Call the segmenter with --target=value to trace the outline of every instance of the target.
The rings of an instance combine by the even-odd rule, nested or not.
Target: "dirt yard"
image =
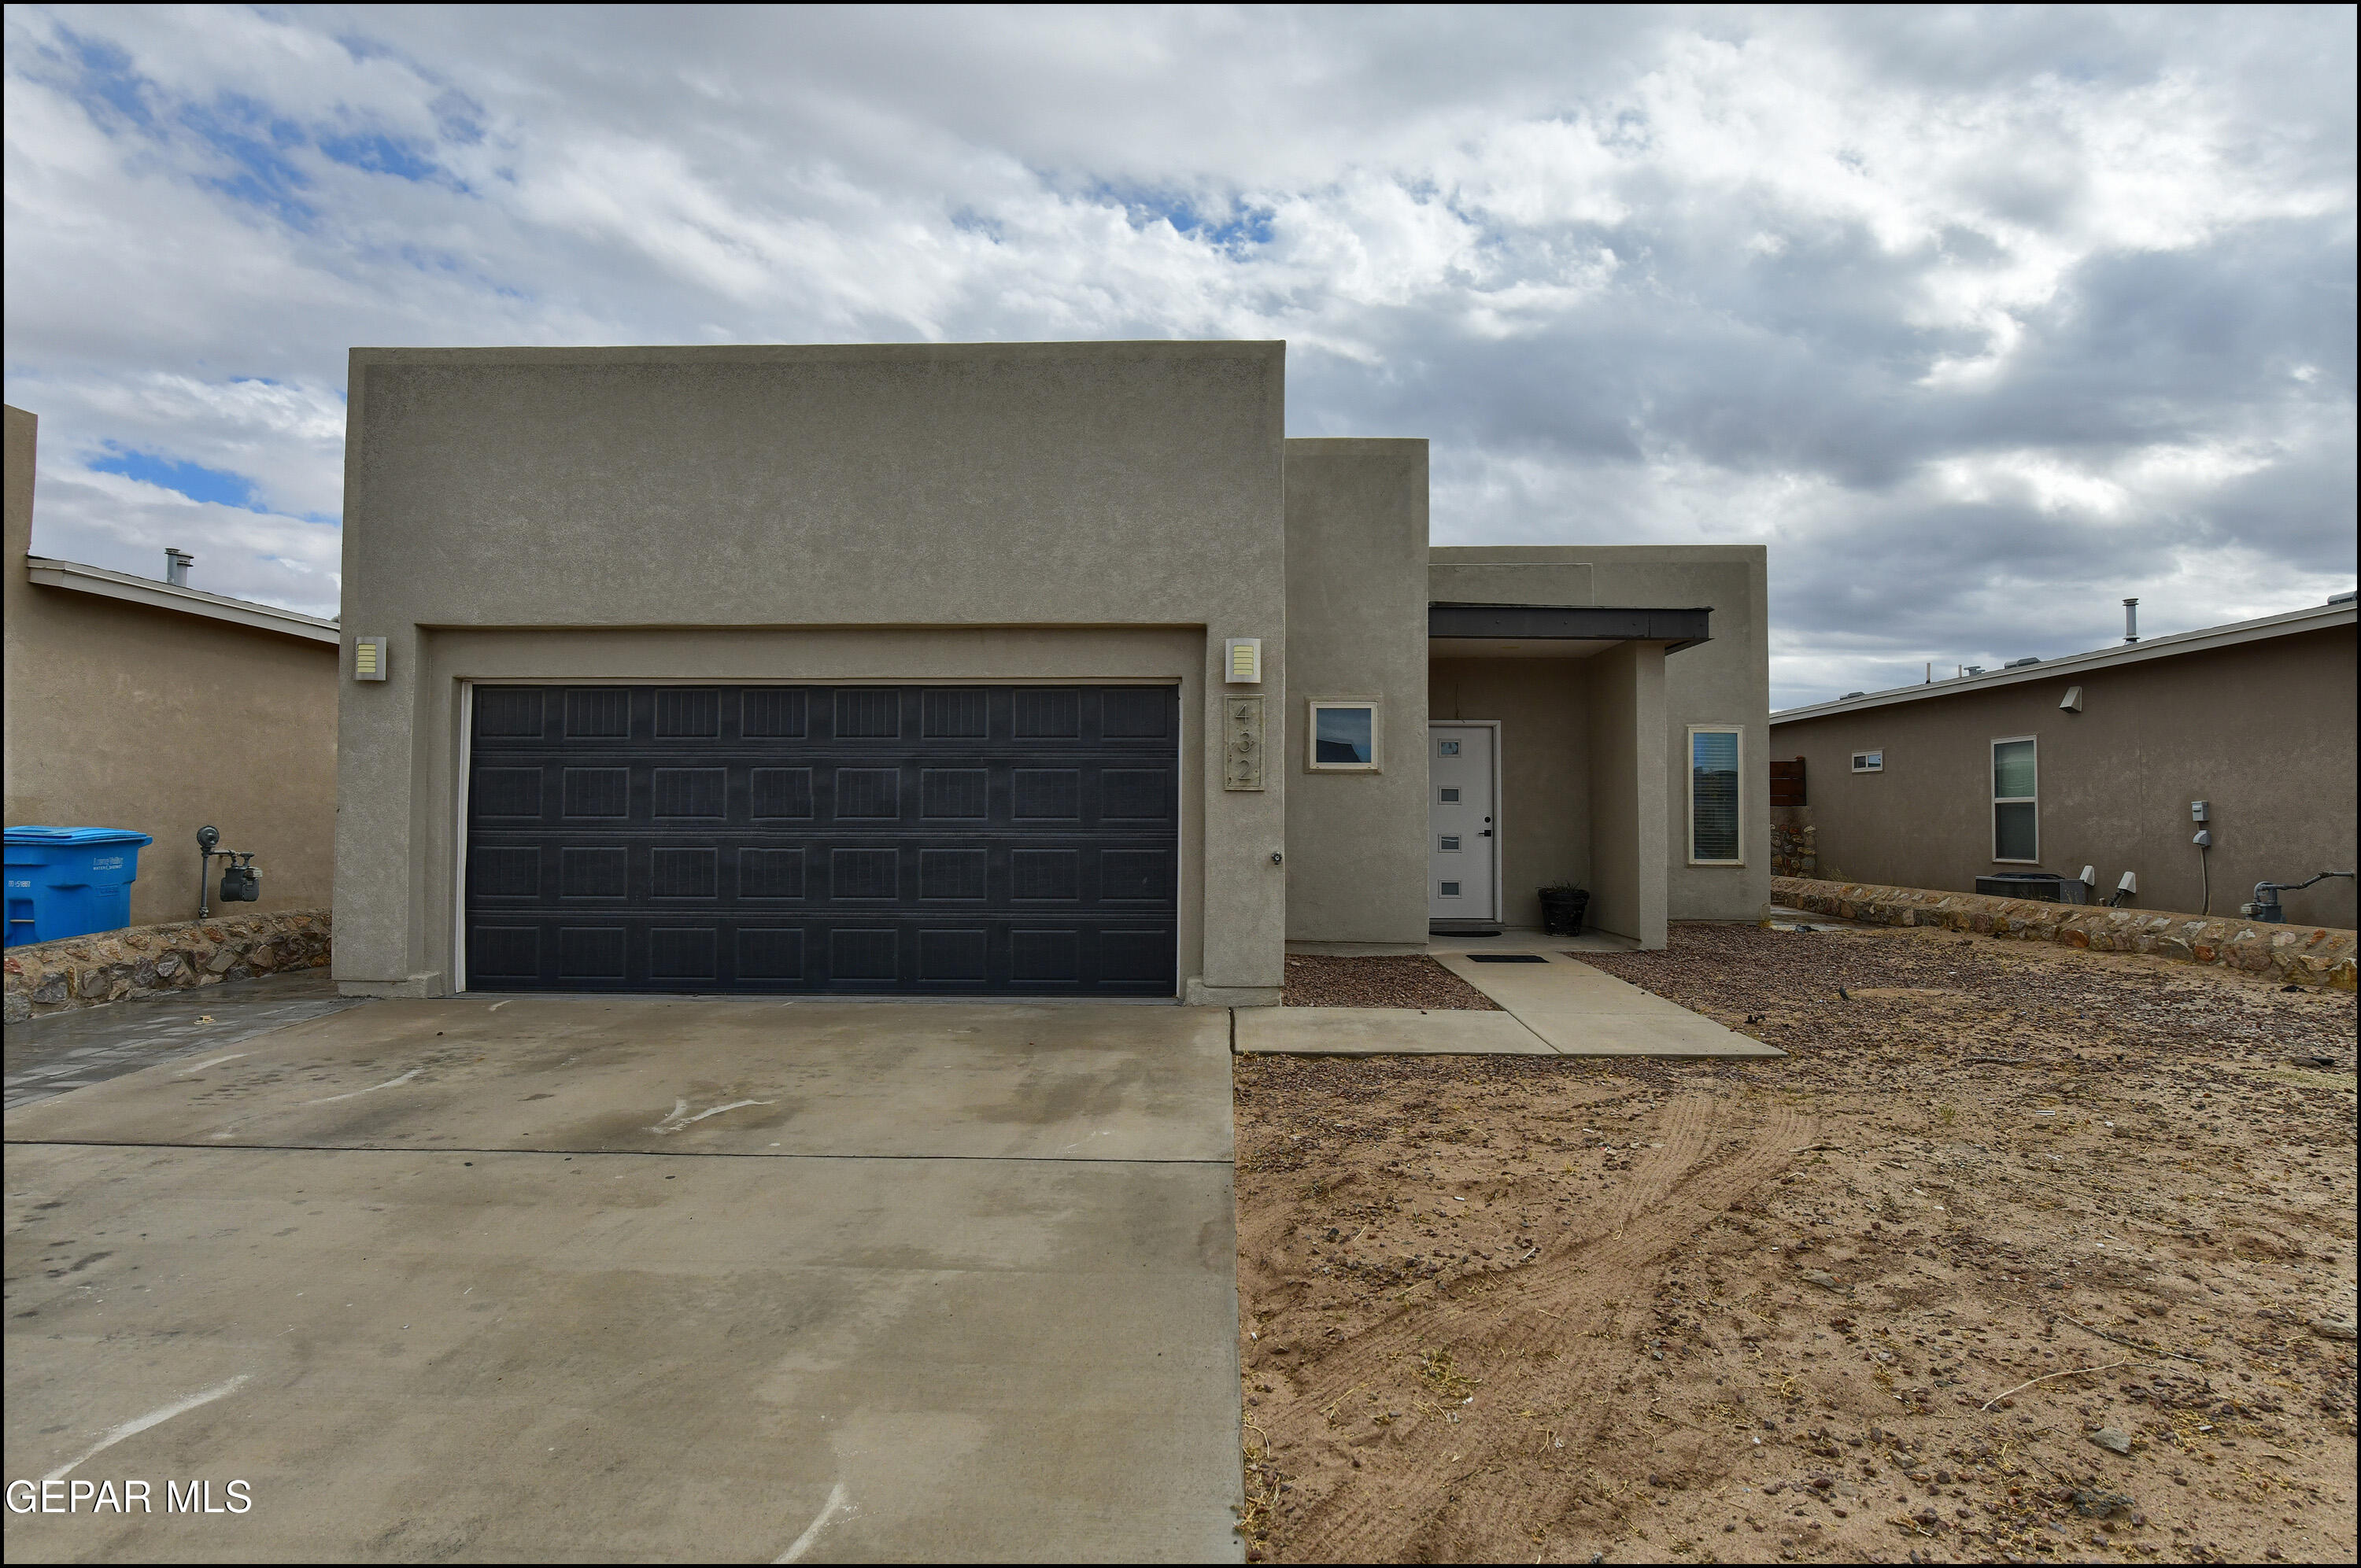
[[[1785,1061],[1716,1063],[1506,1058],[1241,1058],[1235,1075],[1248,1552],[1260,1561],[2353,1560],[2355,1554],[2355,998],[2285,991],[2217,970],[1923,930],[1676,927],[1669,950],[1584,959],[1789,1050]]]

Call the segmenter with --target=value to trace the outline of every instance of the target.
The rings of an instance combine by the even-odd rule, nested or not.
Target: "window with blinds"
[[[1996,861],[2033,863],[2038,861],[2037,787],[2037,745],[2034,738],[2011,738],[1992,741],[1993,859]]]
[[[1699,864],[1734,864],[1741,862],[1740,801],[1741,730],[1735,726],[1692,726],[1688,731],[1691,755],[1689,862]]]

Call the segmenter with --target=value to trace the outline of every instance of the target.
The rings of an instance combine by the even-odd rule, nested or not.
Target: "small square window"
[[[1438,797],[1442,803],[1458,803],[1462,797],[1459,787],[1442,787]]]
[[[1460,755],[1461,742],[1455,740],[1443,740],[1438,741],[1438,754],[1446,757],[1455,757]]]
[[[1883,755],[1882,750],[1853,753],[1851,757],[1851,771],[1856,773],[1883,772]]]
[[[1440,883],[1441,895],[1448,897],[1461,896],[1461,883],[1455,881],[1444,881]]]
[[[1441,852],[1459,852],[1461,849],[1461,835],[1441,835],[1439,839],[1439,849]]]
[[[1380,764],[1379,709],[1375,699],[1314,699],[1309,702],[1309,770],[1318,772],[1378,772]]]

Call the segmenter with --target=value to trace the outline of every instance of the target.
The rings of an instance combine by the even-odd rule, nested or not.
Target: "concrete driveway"
[[[71,1514],[6,1516],[8,1558],[1235,1559],[1239,1464],[1228,1020],[1222,1011],[1165,1007],[522,999],[375,1003],[83,1089],[7,1113],[5,1456],[8,1481],[54,1479]],[[76,1486],[147,1481],[153,1512],[96,1512]],[[170,1513],[167,1484],[199,1483],[217,1513]]]

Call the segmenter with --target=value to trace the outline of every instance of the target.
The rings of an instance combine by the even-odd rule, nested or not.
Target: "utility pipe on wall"
[[[2279,894],[2286,891],[2299,891],[2326,879],[2335,878],[2353,879],[2356,873],[2352,872],[2323,871],[2301,883],[2283,884],[2267,881],[2258,883],[2255,886],[2253,902],[2242,907],[2241,914],[2260,922],[2278,923],[2285,919]]]

